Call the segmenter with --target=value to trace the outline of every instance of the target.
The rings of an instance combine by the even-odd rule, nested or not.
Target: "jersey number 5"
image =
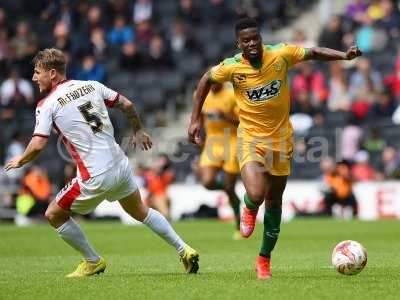
[[[100,118],[96,113],[90,112],[90,110],[94,108],[93,107],[92,103],[89,101],[79,106],[78,107],[79,111],[80,111],[84,118],[89,124],[93,133],[97,133],[101,131],[103,127],[103,124]]]

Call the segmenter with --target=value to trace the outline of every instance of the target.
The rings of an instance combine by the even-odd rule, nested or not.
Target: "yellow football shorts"
[[[204,147],[200,157],[200,167],[209,167],[222,168],[225,172],[229,173],[236,174],[240,172],[237,156],[237,138],[235,137],[226,138],[217,136],[207,136]]]
[[[291,161],[293,153],[293,144],[291,140],[287,141],[282,147],[277,147],[277,145],[271,146],[271,143],[260,138],[247,137],[238,139],[238,156],[240,168],[241,170],[246,163],[254,161],[261,163],[269,174],[276,176],[288,176],[291,172]],[[283,149],[279,151],[274,149]]]

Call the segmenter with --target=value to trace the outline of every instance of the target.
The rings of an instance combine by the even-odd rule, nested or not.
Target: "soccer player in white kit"
[[[142,203],[139,191],[133,179],[133,173],[127,157],[116,142],[114,136],[114,130],[108,114],[107,107],[115,107],[122,111],[134,130],[134,146],[140,146],[144,151],[152,148],[152,143],[148,135],[142,131],[141,125],[133,103],[123,96],[96,81],[66,80],[65,70],[66,66],[65,57],[60,50],[52,48],[40,51],[34,58],[34,68],[33,81],[37,83],[41,93],[49,93],[46,97],[38,103],[36,110],[36,123],[32,139],[22,155],[13,158],[5,165],[5,171],[18,168],[35,159],[46,146],[52,127],[57,131],[77,165],[77,177],[64,187],[49,205],[45,215],[49,222],[55,229],[61,238],[83,255],[84,259],[68,277],[83,277],[104,272],[106,263],[89,243],[78,225],[71,216],[72,212],[83,214],[89,213],[95,209],[97,205],[105,199],[109,201],[118,201],[124,210],[135,219],[142,222],[176,249],[187,273],[197,273],[199,254],[182,240],[163,216],[157,211],[147,207]]]

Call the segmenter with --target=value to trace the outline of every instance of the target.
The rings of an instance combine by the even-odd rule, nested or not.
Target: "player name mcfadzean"
[[[60,97],[56,100],[61,104],[59,105],[64,106],[70,102],[79,98],[96,90],[94,88],[92,85],[88,84],[78,88],[66,94],[62,97]]]

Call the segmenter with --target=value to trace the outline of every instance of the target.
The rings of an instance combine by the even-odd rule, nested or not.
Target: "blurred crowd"
[[[333,145],[323,156],[329,155],[334,157],[336,161],[346,160],[351,168],[352,177],[356,181],[391,179],[398,179],[400,170],[399,146],[400,102],[400,26],[399,1],[385,0],[353,0],[342,15],[333,16],[322,29],[317,41],[308,39],[306,33],[300,29],[295,30],[292,42],[306,47],[319,46],[342,50],[346,50],[352,45],[358,45],[364,56],[352,62],[334,62],[327,64],[304,63],[297,66],[291,77],[292,119],[298,141],[296,146],[301,153],[308,150],[307,139],[317,135],[325,137],[328,143]],[[314,164],[315,173],[313,177],[321,173],[318,164]],[[332,136],[335,130],[341,128],[337,136]]]

